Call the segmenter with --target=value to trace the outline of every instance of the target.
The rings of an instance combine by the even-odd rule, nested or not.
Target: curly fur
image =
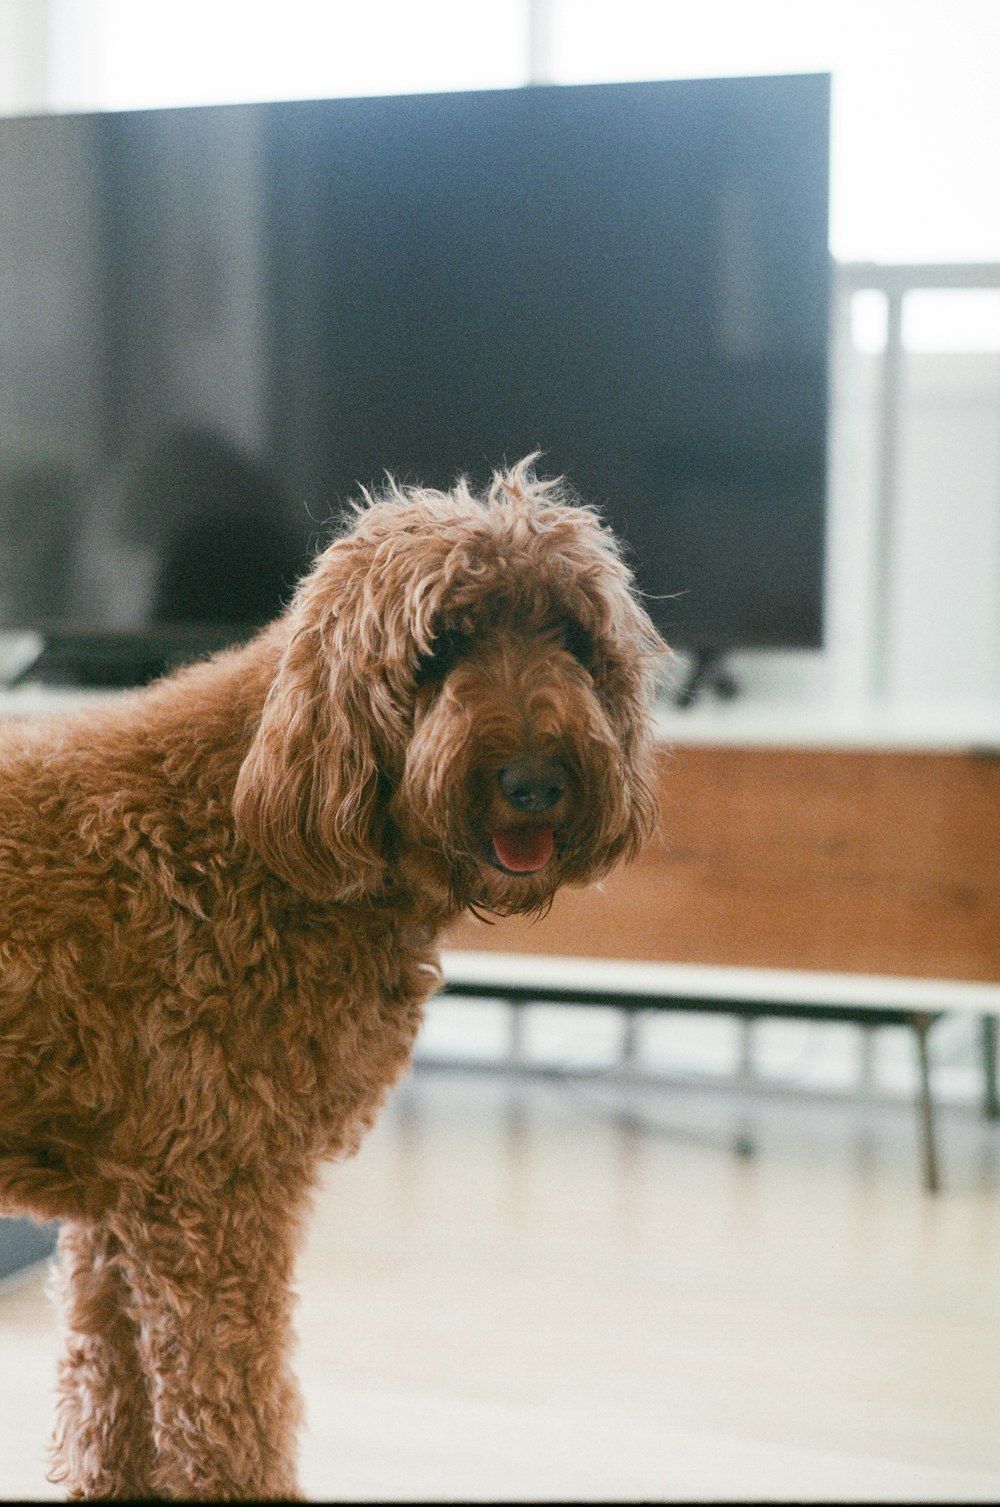
[[[530,461],[495,479],[485,495],[396,488],[358,507],[350,528],[320,555],[284,615],[253,641],[95,710],[57,720],[5,726],[0,750],[0,1208],[63,1221],[57,1279],[64,1328],[54,1472],[72,1496],[293,1497],[299,1401],[289,1367],[291,1269],[318,1162],[352,1152],[409,1059],[425,999],[439,981],[434,938],[465,906],[487,913],[542,911],[560,883],[586,883],[634,852],[653,827],[648,707],[658,641],[612,538],[595,514],[534,477]],[[544,821],[552,827],[552,854],[530,872],[509,872],[490,847],[493,832],[521,835],[541,818],[513,806],[498,786],[499,772],[521,757],[556,759],[562,783]]]

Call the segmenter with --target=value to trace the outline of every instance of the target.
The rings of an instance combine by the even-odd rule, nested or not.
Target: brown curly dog
[[[614,540],[593,513],[533,476],[530,460],[495,479],[485,495],[397,489],[356,509],[351,528],[321,553],[284,615],[254,640],[93,711],[3,728],[0,757],[0,1208],[63,1221],[58,1274],[65,1334],[53,1476],[74,1496],[248,1498],[296,1496],[295,1442],[301,1407],[289,1367],[291,1284],[296,1246],[320,1159],[351,1153],[409,1060],[425,1000],[439,979],[434,938],[466,906],[483,913],[542,912],[561,883],[587,883],[636,850],[653,825],[648,715],[654,660],[663,647],[635,596]]]

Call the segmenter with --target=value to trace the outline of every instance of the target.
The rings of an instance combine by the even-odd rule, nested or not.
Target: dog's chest
[[[440,977],[428,935],[388,918],[340,910],[289,917],[263,941],[253,967],[246,970],[232,1002],[229,1033],[234,1054],[241,1062],[239,1078],[249,1096],[270,1102],[276,1127],[297,1139],[306,1131],[320,1156],[352,1149],[358,1133],[369,1124],[386,1093],[408,1065],[426,1000]]]

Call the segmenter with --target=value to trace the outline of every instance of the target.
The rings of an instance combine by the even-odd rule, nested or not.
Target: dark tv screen
[[[655,620],[675,647],[815,646],[821,640],[827,431],[829,78],[800,75],[245,105],[0,120],[0,342],[0,625],[78,634],[180,629],[236,637],[279,610],[304,564],[346,502],[385,477],[448,487],[460,473],[481,484],[496,467],[538,450],[540,472],[562,475],[620,531]]]

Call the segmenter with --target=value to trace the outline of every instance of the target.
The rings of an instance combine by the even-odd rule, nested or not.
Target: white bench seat
[[[940,1186],[927,1037],[934,1022],[947,1013],[973,1014],[984,1022],[987,1113],[997,1115],[996,1059],[997,1045],[996,1019],[1000,1014],[1000,984],[953,980],[735,967],[446,949],[442,952],[443,994],[478,998],[494,998],[515,1005],[556,1002],[611,1005],[632,1012],[648,1009],[736,1014],[744,1018],[769,1017],[844,1021],[871,1026],[904,1024],[915,1032],[920,1077],[917,1104],[920,1122],[924,1183],[931,1192]]]

